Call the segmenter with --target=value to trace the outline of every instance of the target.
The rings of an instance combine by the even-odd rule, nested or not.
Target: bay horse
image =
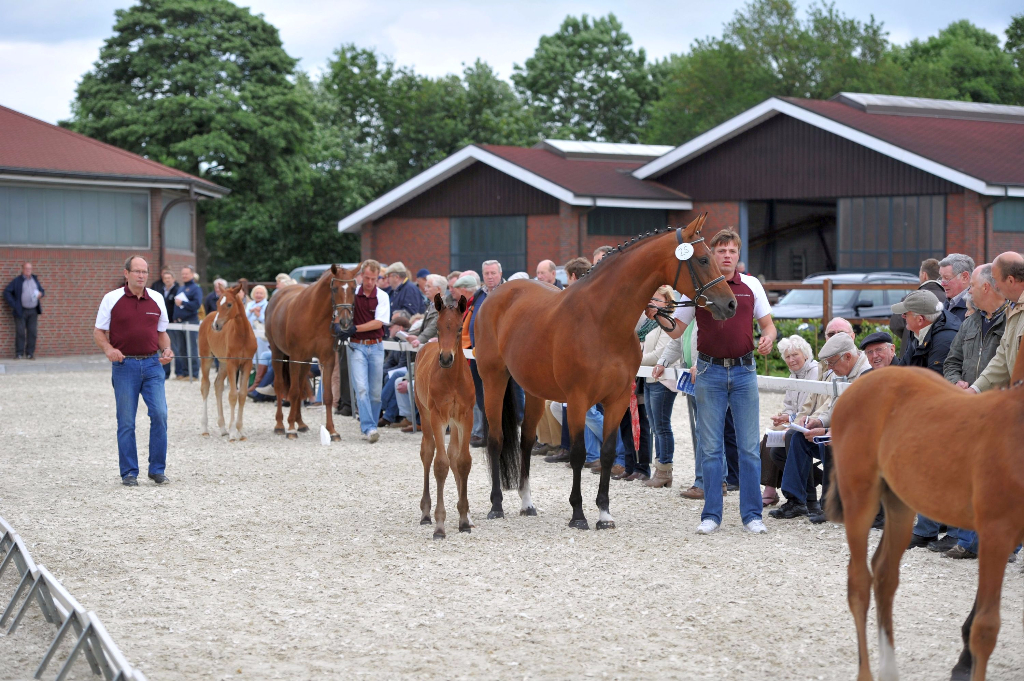
[[[600,513],[597,529],[615,528],[609,509],[608,489],[619,424],[629,404],[633,381],[643,355],[634,329],[658,287],[670,283],[696,303],[707,307],[718,321],[734,316],[737,302],[699,232],[706,218],[704,213],[684,228],[659,230],[617,247],[579,281],[562,291],[538,281],[518,280],[501,284],[486,300],[476,315],[474,352],[483,385],[488,434],[487,450],[492,480],[490,519],[504,517],[501,489],[519,488],[522,515],[537,515],[530,495],[529,464],[537,427],[546,399],[567,404],[573,482],[569,502],[572,508],[571,528],[590,529],[582,508],[581,473],[585,457],[584,434],[585,414],[590,407],[601,402],[604,409],[604,440],[601,451],[601,475],[596,502]],[[518,436],[511,378],[526,392],[521,441]],[[686,263],[687,276],[679,277]]]
[[[420,455],[424,471],[424,489],[420,507],[422,514],[421,525],[431,524],[429,473],[432,459],[437,487],[434,540],[446,538],[445,525],[446,514],[443,497],[444,484],[452,465],[458,492],[459,531],[468,533],[474,525],[469,516],[467,482],[472,463],[469,446],[475,400],[475,389],[471,372],[462,347],[462,325],[467,303],[465,297],[460,296],[457,306],[446,306],[438,293],[432,302],[439,313],[437,328],[437,341],[425,344],[416,359],[415,397],[422,424]],[[450,429],[450,441],[445,451],[445,427]]]
[[[340,441],[340,435],[335,431],[332,412],[333,394],[331,379],[336,359],[334,324],[339,325],[342,333],[353,329],[354,296],[358,269],[346,270],[333,263],[313,285],[296,284],[277,291],[266,309],[265,335],[271,349],[274,372],[274,386],[277,399],[275,434],[286,434],[283,422],[282,403],[284,399],[290,400],[287,439],[297,439],[297,432],[308,432],[308,426],[302,421],[301,406],[311,361],[315,356],[320,364],[323,389],[323,401],[326,411],[326,426],[332,441]]]
[[[219,365],[215,381],[215,389],[218,412],[218,425],[222,436],[230,434],[225,422],[223,402],[223,391],[225,380],[230,378],[228,398],[234,430],[228,441],[247,440],[243,430],[243,412],[247,394],[248,382],[257,345],[255,334],[245,312],[243,301],[247,282],[243,279],[236,285],[228,289],[220,299],[215,314],[205,316],[198,333],[198,348],[201,364],[201,391],[203,400],[202,435],[208,437],[208,399],[210,384],[210,368],[214,357],[218,358]],[[234,415],[237,401],[237,421]]]
[[[886,368],[869,372],[848,388],[837,401],[832,416],[833,480],[825,506],[830,519],[844,522],[850,553],[848,569],[848,601],[857,629],[860,681],[872,679],[866,639],[867,614],[873,586],[876,602],[880,655],[880,677],[886,681],[897,678],[892,623],[893,600],[898,584],[900,559],[910,542],[916,511],[943,524],[977,531],[979,584],[972,610],[961,630],[964,647],[951,676],[955,680],[984,680],[988,661],[995,646],[1000,624],[1000,594],[1008,557],[1024,537],[1024,455],[1020,444],[1024,437],[1024,360],[1017,360],[1009,389],[975,394],[958,389],[931,370],[913,367]],[[885,513],[884,532],[868,568],[867,559],[868,534],[881,500]]]

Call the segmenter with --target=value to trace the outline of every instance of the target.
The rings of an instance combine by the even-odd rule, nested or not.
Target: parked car
[[[833,284],[865,283],[878,284],[906,284],[906,288],[898,290],[832,290],[832,317],[889,319],[891,312],[890,307],[919,286],[919,280],[917,275],[900,272],[872,272],[868,273],[822,273],[803,279],[804,284],[820,284],[827,278],[832,280]],[[823,292],[819,289],[795,289],[786,294],[772,308],[772,317],[782,319],[812,319],[821,318],[823,313]]]
[[[298,283],[308,284],[316,282],[325,271],[331,267],[330,263],[326,264],[312,265],[295,268],[288,275]],[[347,269],[357,268],[360,263],[341,263],[340,266]],[[382,269],[386,266],[382,265]]]

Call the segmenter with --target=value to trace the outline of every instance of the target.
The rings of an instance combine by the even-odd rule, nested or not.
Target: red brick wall
[[[161,190],[151,190],[151,249],[145,250],[70,248],[0,247],[0,284],[4,287],[18,274],[24,261],[32,262],[34,271],[46,293],[41,302],[36,353],[39,357],[99,353],[92,338],[97,309],[103,294],[123,284],[123,261],[134,252],[147,257],[152,281],[158,279],[159,247],[159,219],[162,208]],[[10,307],[4,303],[0,312],[0,358],[14,357],[15,343],[15,326]],[[194,264],[195,256],[192,252],[174,251],[168,253],[168,264],[178,270],[183,264]]]
[[[401,260],[412,273],[423,267],[434,273],[446,274],[450,269],[450,234],[448,218],[386,218],[363,228],[362,245],[364,259],[370,257],[387,264]]]
[[[969,255],[979,264],[986,262],[985,245],[985,213],[981,196],[975,192],[966,189],[961,193],[951,193],[946,196],[946,253],[963,253]]]
[[[739,202],[694,202],[692,211],[669,211],[669,224],[673,226],[680,226],[684,227],[702,213],[707,212],[708,216],[703,227],[702,234],[708,240],[718,232],[727,227],[730,227],[739,232]]]
[[[569,260],[580,255],[581,234],[586,239],[586,224],[583,216],[587,209],[571,206],[563,202],[559,202],[559,213],[555,215],[532,215],[527,217],[527,271],[531,277],[535,275],[537,265],[540,261],[549,259],[562,266]],[[589,255],[584,244],[583,253]]]

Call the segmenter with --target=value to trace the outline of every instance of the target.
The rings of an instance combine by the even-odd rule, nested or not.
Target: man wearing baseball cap
[[[859,347],[864,353],[873,369],[878,369],[893,365],[898,365],[899,361],[895,357],[895,346],[890,334],[880,330],[867,336],[860,342]]]
[[[892,313],[901,315],[906,322],[906,327],[913,334],[903,351],[900,364],[904,366],[917,366],[930,369],[942,375],[944,362],[961,323],[958,317],[946,309],[932,292],[925,290],[918,290],[910,293],[903,301],[892,306]]]
[[[824,472],[822,496],[828,483],[831,466],[831,455],[827,447],[814,442],[814,438],[827,437],[831,423],[831,413],[835,403],[835,397],[829,397],[802,425],[809,430],[802,437],[796,436],[791,438],[784,469],[781,488],[788,501],[782,506],[770,512],[770,516],[779,519],[790,519],[812,514],[819,517],[822,511],[816,500],[816,487],[813,475],[813,459],[820,458],[823,462]],[[844,333],[838,333],[828,340],[819,352],[819,371],[831,370],[836,378],[850,382],[872,368],[865,354],[859,351],[850,336]],[[809,511],[808,502],[813,502],[814,508]]]

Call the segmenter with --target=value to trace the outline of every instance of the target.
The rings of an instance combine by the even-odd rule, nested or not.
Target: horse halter
[[[725,275],[721,275],[705,284],[701,285],[699,277],[692,263],[694,258],[692,256],[685,259],[690,275],[692,284],[695,291],[694,298],[690,300],[671,303],[664,308],[656,308],[655,319],[663,330],[670,331],[675,329],[676,323],[672,313],[677,307],[706,307],[711,304],[704,292],[725,279]],[[673,286],[673,290],[678,290],[677,285],[684,260],[679,260]],[[682,228],[675,228],[677,245],[683,244]],[[691,245],[704,242],[704,237],[684,243]],[[670,326],[666,327],[657,317],[668,320]]]
[[[353,285],[353,299],[354,301],[356,279],[343,279],[332,277],[331,284],[332,320],[339,309],[350,309],[354,314],[354,303],[335,303],[335,295],[337,290],[334,286],[334,282],[341,282],[344,284],[351,282]]]

